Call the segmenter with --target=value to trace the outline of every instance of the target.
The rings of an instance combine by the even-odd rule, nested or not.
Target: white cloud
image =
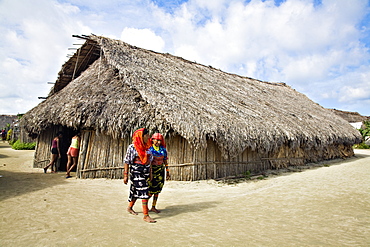
[[[209,18],[200,25],[198,16],[209,6],[202,1],[190,1],[181,8],[172,19],[165,18],[167,28],[172,34],[175,43],[174,52],[182,56],[177,47],[194,46],[193,54],[197,57],[202,57],[202,63],[209,64],[230,71],[231,65],[239,63],[246,64],[246,71],[255,71],[255,74],[246,75],[267,80],[284,80],[297,78],[294,74],[300,73],[305,76],[310,69],[321,71],[318,76],[325,74],[333,66],[339,66],[340,60],[332,61],[335,57],[327,58],[328,54],[332,56],[344,50],[347,52],[340,57],[351,56],[351,60],[346,60],[346,65],[358,65],[360,56],[354,57],[352,53],[359,50],[364,51],[360,46],[349,47],[347,44],[358,39],[360,32],[354,28],[359,18],[353,13],[360,13],[363,6],[360,1],[348,3],[344,2],[326,2],[316,9],[310,1],[287,1],[278,7],[274,5],[273,1],[252,1],[248,4],[235,0],[225,7],[223,12],[216,11],[212,8],[208,8]],[[295,68],[295,61],[300,63],[299,67]],[[187,58],[194,60],[188,54]],[[327,70],[323,69],[323,63]]]
[[[339,102],[347,102],[355,100],[364,99],[370,99],[370,90],[365,88],[365,89],[361,86],[362,87],[356,86],[357,87],[349,86],[345,86],[345,87],[341,89],[341,95],[343,95],[339,98]],[[370,85],[366,85],[369,86],[370,86]]]
[[[367,86],[369,79],[347,81],[345,85],[341,80],[348,74],[358,74],[362,65],[369,65],[370,54],[368,48],[359,41],[363,31],[357,26],[369,11],[369,6],[365,1],[325,0],[320,5],[314,6],[313,1],[305,0],[287,0],[277,7],[274,1],[265,1],[253,0],[248,3],[241,1],[219,1],[215,2],[200,0],[194,0],[182,5],[173,15],[166,14],[160,15],[161,26],[170,33],[173,41],[173,53],[188,59],[228,71],[268,81],[284,81],[320,102],[324,98],[323,93],[334,102],[340,106],[344,99],[353,99],[352,103],[344,102],[352,105],[359,100],[361,95],[366,98],[363,88]],[[346,92],[352,95],[347,97]],[[345,91],[344,85],[348,86]]]
[[[128,27],[124,28],[121,34],[121,40],[125,41],[127,43],[143,48],[159,52],[163,52],[164,51],[165,43],[163,39],[159,36],[156,35],[152,30],[148,29],[145,29],[127,28]]]
[[[197,49],[193,46],[184,44],[185,45],[179,45],[179,47],[177,47],[176,54],[181,57],[185,58],[189,58],[189,60],[196,62],[201,60],[201,58],[198,53]]]
[[[0,31],[3,35],[0,44],[3,48],[0,52],[0,73],[1,91],[3,96],[0,100],[0,112],[4,114],[9,114],[22,113],[37,105],[41,101],[36,97],[43,96],[47,96],[51,87],[47,82],[56,80],[57,74],[61,66],[66,60],[67,48],[72,46],[73,39],[72,34],[78,33],[82,30],[89,30],[81,22],[75,19],[79,9],[68,4],[64,5],[51,1],[42,0],[32,1],[4,1],[0,3],[0,14],[2,17],[0,20]]]
[[[358,71],[347,74],[341,78],[342,83],[340,85],[342,86],[339,91],[339,102],[349,103],[361,100],[370,100],[370,66],[364,66]]]
[[[370,114],[369,110],[370,100],[370,65],[364,65],[351,72],[340,75],[331,80],[320,81],[310,84],[301,91],[306,94],[312,99],[317,102],[323,102],[329,108],[333,108],[350,111],[356,111],[369,116]]]
[[[45,96],[51,87],[45,83],[56,79],[57,73],[66,59],[67,49],[74,43],[82,43],[72,38],[71,34],[88,34],[92,33],[113,38],[119,38],[130,44],[160,52],[167,52],[230,72],[269,81],[283,81],[320,103],[336,104],[338,109],[342,106],[355,109],[368,99],[365,87],[370,88],[366,69],[370,68],[370,54],[368,48],[360,40],[368,29],[359,25],[369,11],[369,4],[362,0],[322,0],[322,4],[314,5],[313,0],[284,0],[277,6],[274,0],[253,0],[249,1],[237,0],[190,0],[176,7],[174,3],[183,1],[170,1],[169,8],[163,0],[159,6],[154,5],[157,1],[144,0],[140,1],[116,0],[99,1],[95,0],[16,0],[1,0],[0,5],[0,60],[0,87],[9,97],[13,97],[12,101],[0,99],[0,114],[10,109],[24,109],[23,112],[38,103],[37,96]],[[11,81],[14,90],[8,90],[8,84],[4,85],[4,81]],[[20,104],[13,101],[17,97],[22,99]],[[369,110],[364,110],[365,114],[370,115]]]

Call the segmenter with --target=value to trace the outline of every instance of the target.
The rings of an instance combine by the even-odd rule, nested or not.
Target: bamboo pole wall
[[[17,137],[13,136],[13,138],[11,138],[16,140],[19,139],[20,141],[20,142],[24,143],[28,143],[35,142],[36,140],[30,137],[26,131],[22,128],[20,128],[19,132],[19,136]]]
[[[127,148],[132,141],[127,138],[126,140],[114,139],[109,136],[101,134],[102,135],[96,135],[94,131],[83,131],[81,138],[81,146],[78,164],[77,173],[79,178],[100,178],[121,179],[123,174],[124,160]]]
[[[240,176],[244,174],[248,171],[255,174],[261,174],[265,171],[271,169],[277,169],[286,168],[289,166],[300,166],[315,162],[339,158],[351,157],[354,153],[351,145],[346,146],[342,144],[338,145],[331,145],[324,149],[312,150],[306,150],[303,148],[292,149],[287,146],[282,146],[278,152],[266,154],[261,153],[247,149],[235,158],[223,159],[219,150],[215,142],[208,140],[206,150],[193,150],[185,139],[179,136],[176,136],[167,141],[167,147],[169,155],[169,163],[172,180],[183,180],[187,181],[196,180],[213,179],[234,176]],[[190,157],[194,157],[192,161]]]
[[[37,168],[42,168],[46,166],[50,161],[51,157],[51,145],[53,138],[55,138],[57,132],[62,130],[62,128],[58,126],[53,126],[53,127],[47,130],[40,133],[37,138],[37,144],[35,150],[34,163],[34,167]],[[61,161],[57,162],[57,167],[60,167],[60,162]]]
[[[179,136],[174,136],[166,140],[169,158],[168,162],[172,180],[187,181],[213,179],[236,176],[241,176],[247,172],[254,174],[259,174],[269,169],[276,169],[285,168],[291,166],[303,165],[307,163],[353,155],[352,147],[343,145],[333,146],[323,150],[306,150],[302,148],[292,149],[286,146],[281,147],[278,152],[263,155],[250,149],[246,149],[243,153],[234,158],[226,159],[222,158],[219,149],[214,141],[208,139],[207,149],[199,150],[192,149],[190,144],[183,138]],[[124,159],[128,145],[131,143],[131,137],[124,140],[114,139],[105,135],[98,135],[93,131],[84,131],[81,138],[81,147],[78,165],[77,172],[79,178],[101,178],[122,179]]]
[[[182,180],[189,181],[196,180],[213,179],[232,176],[239,176],[248,171],[253,172],[257,172],[261,170],[261,166],[266,169],[270,169],[271,167],[267,161],[260,159],[256,153],[250,150],[245,150],[243,153],[236,157],[231,159],[225,159],[221,157],[221,153],[218,148],[215,142],[211,140],[208,140],[207,145],[207,149],[197,150],[192,149],[189,143],[183,138],[179,136],[176,136],[167,141],[169,157],[169,163],[172,180]]]
[[[51,157],[51,147],[52,141],[56,136],[56,135],[60,130],[63,134],[63,138],[60,141],[60,146],[61,158],[58,158],[57,163],[57,171],[66,171],[67,157],[67,153],[69,146],[71,142],[71,138],[75,135],[76,131],[72,130],[72,129],[60,126],[54,126],[40,133],[37,138],[37,142],[35,150],[34,163],[34,168],[42,168],[47,165],[50,161]]]

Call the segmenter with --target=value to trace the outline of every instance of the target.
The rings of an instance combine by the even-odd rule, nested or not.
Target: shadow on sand
[[[216,207],[219,202],[215,201],[211,201],[209,202],[205,202],[188,204],[184,204],[168,206],[166,208],[162,209],[160,214],[154,214],[156,219],[163,218],[171,217],[185,213],[188,213],[202,211],[207,209],[210,208]]]
[[[1,145],[0,146],[0,148],[9,148],[10,146],[10,148],[12,147],[8,144],[10,143],[5,142],[7,143],[0,142],[0,144],[3,144]]]
[[[0,154],[0,159],[3,158],[9,158],[9,156],[7,155]],[[0,145],[0,147],[1,147],[1,146]]]
[[[1,193],[0,196],[0,201],[10,198],[33,192],[64,183],[66,182],[64,177],[61,176],[61,174],[54,174],[34,173],[14,172],[12,171],[0,170],[0,189]]]

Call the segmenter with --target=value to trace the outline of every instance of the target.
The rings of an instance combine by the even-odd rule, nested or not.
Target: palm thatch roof
[[[354,123],[359,122],[368,121],[370,120],[370,116],[363,116],[361,115],[357,112],[351,112],[334,109],[328,109],[337,115],[341,117],[350,123]]]
[[[262,153],[276,150],[283,145],[288,145],[292,148],[299,147],[321,149],[324,145],[339,144],[353,144],[361,141],[361,136],[348,122],[283,83],[269,83],[225,72],[168,54],[159,53],[139,48],[121,41],[99,36],[81,36],[87,41],[62,68],[57,81],[48,98],[30,111],[22,119],[22,124],[29,133],[38,133],[53,125],[62,125],[73,128],[92,128],[99,134],[103,133],[116,138],[128,137],[137,127],[146,127],[167,134],[179,134],[197,148],[206,147],[208,138],[214,140],[218,145],[224,157],[236,156],[248,147],[254,150],[259,149]]]

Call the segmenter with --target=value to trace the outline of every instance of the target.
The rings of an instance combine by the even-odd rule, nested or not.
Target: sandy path
[[[234,185],[221,184],[214,181],[186,182],[168,181],[159,199],[158,207],[163,213],[151,215],[158,221],[154,224],[143,222],[140,202],[135,207],[140,216],[126,214],[128,187],[119,180],[111,180],[99,179],[93,180],[65,179],[63,173],[55,174],[43,174],[41,169],[32,168],[33,151],[18,151],[10,149],[7,144],[0,143],[0,211],[1,215],[0,228],[0,246],[370,246],[370,150],[356,150],[356,157],[344,161],[332,163],[328,166],[272,177],[259,181],[244,182]]]

